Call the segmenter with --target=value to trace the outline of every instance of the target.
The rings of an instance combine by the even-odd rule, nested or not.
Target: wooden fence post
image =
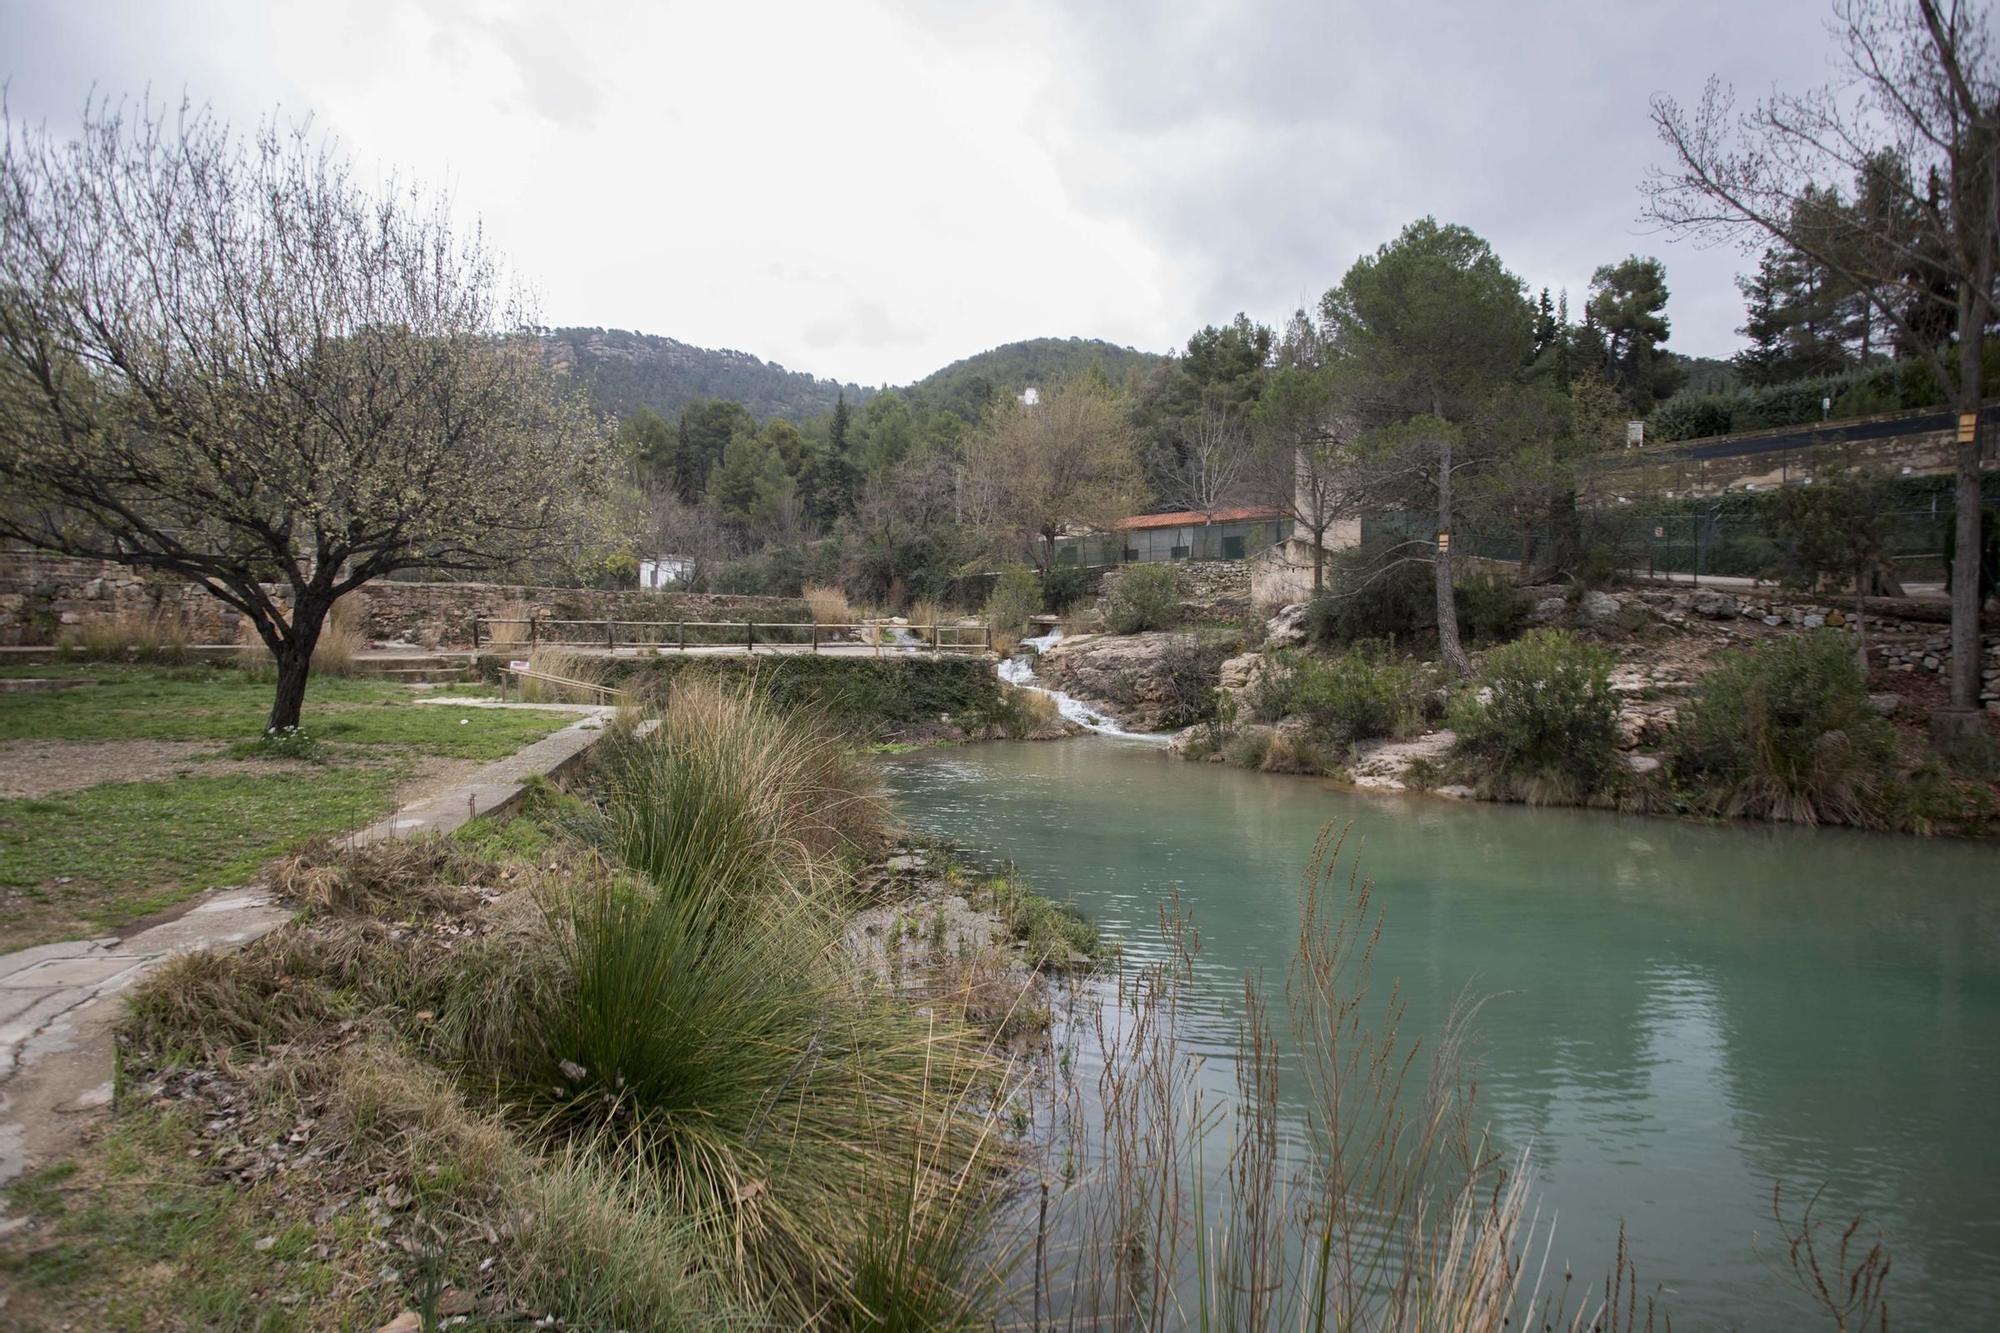
[[[472,648],[476,654],[480,648],[480,617],[475,614],[471,619],[471,636]]]
[[[529,622],[530,628],[530,639],[531,653],[538,641],[538,618],[532,611]]]
[[[816,621],[814,621],[811,628],[811,652],[816,655],[818,651],[819,643],[819,627]]]
[[[607,650],[615,653],[615,622],[607,617],[606,626]]]
[[[746,619],[745,623],[746,635],[746,650],[749,654],[754,655],[754,622]]]

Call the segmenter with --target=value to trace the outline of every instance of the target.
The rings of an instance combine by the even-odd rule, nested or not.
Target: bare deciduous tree
[[[1182,423],[1177,431],[1179,449],[1164,470],[1169,491],[1160,498],[1194,513],[1201,513],[1206,523],[1214,523],[1215,513],[1241,497],[1250,478],[1251,453],[1247,431],[1240,416],[1212,406],[1204,408]]]
[[[1994,314],[1996,246],[2000,246],[2000,63],[1982,7],[1944,0],[1836,0],[1832,31],[1846,70],[1839,83],[1804,93],[1775,95],[1739,113],[1728,89],[1712,79],[1691,111],[1662,95],[1653,101],[1653,120],[1677,160],[1647,182],[1648,217],[1676,232],[1742,240],[1748,249],[1774,237],[1826,267],[1866,300],[1908,352],[1926,358],[1961,414],[1979,412],[1984,336]],[[1950,707],[1932,718],[1939,739],[1958,742],[1978,734],[1980,449],[1976,432],[1961,441],[1957,455]],[[1867,206],[1827,207],[1849,180],[1868,198]]]
[[[1133,510],[1143,486],[1134,436],[1123,402],[1107,388],[1086,378],[1041,394],[1038,402],[1027,404],[1009,399],[997,405],[967,446],[967,480],[971,502],[982,525],[1001,543],[1028,548],[1044,573],[1054,562],[1056,539],[1072,528],[1104,529]]]
[[[1257,465],[1252,487],[1262,500],[1291,520],[1295,532],[1304,536],[1312,552],[1312,586],[1315,596],[1324,588],[1327,536],[1337,521],[1354,515],[1352,436],[1339,409],[1331,378],[1321,369],[1296,366],[1277,370],[1254,416]]]
[[[363,190],[335,149],[302,127],[265,126],[245,140],[199,108],[133,110],[96,103],[73,140],[6,119],[0,165],[0,481],[0,534],[40,548],[183,575],[247,617],[275,657],[279,674],[269,727],[298,725],[314,643],[336,598],[397,569],[483,570],[552,550],[575,531],[608,474],[602,432],[578,394],[560,391],[480,232],[454,230],[445,202],[400,189]]]

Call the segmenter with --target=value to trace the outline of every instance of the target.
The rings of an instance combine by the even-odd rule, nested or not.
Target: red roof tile
[[[1139,515],[1120,520],[1112,526],[1119,530],[1139,530],[1185,526],[1199,526],[1211,521],[1215,523],[1272,521],[1281,519],[1285,516],[1282,510],[1259,506],[1235,506],[1221,508],[1208,515],[1200,511],[1178,511],[1166,513]]]

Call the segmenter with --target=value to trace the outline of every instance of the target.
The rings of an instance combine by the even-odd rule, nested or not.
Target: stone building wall
[[[483,583],[410,583],[377,581],[350,594],[361,606],[364,631],[371,640],[406,642],[431,647],[470,647],[473,617],[499,615],[504,607],[541,618],[655,620],[804,619],[804,604],[796,599],[631,590],[581,589]],[[141,571],[109,563],[22,552],[0,552],[0,645],[52,645],[92,623],[125,615],[167,615],[185,624],[196,644],[227,644],[239,641],[241,616],[196,585],[174,576]]]

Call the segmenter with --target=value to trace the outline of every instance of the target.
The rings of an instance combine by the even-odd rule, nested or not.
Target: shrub
[[[1235,767],[1249,769],[1261,769],[1271,748],[1274,734],[1268,727],[1241,728],[1223,746],[1224,761]]]
[[[997,642],[1003,637],[1017,639],[1026,630],[1029,618],[1039,613],[1043,595],[1032,570],[1020,565],[1010,565],[1001,568],[986,606],[986,615]]]
[[[1671,767],[1699,807],[1725,815],[1809,823],[1825,820],[1880,827],[1891,792],[1885,774],[1894,754],[1893,731],[1868,705],[1864,680],[1849,638],[1835,631],[1780,638],[1749,654],[1730,654],[1703,680],[1676,727],[1671,746]]]
[[[1171,729],[1179,729],[1214,718],[1217,710],[1216,698],[1220,664],[1230,653],[1230,644],[1202,640],[1186,634],[1169,643],[1161,655],[1160,672],[1166,687],[1161,712],[1161,726]]]
[[[1291,711],[1308,719],[1316,739],[1346,747],[1360,741],[1406,734],[1415,727],[1421,715],[1418,673],[1402,663],[1373,663],[1359,653],[1350,652],[1328,660],[1297,658],[1291,664]]]
[[[1089,574],[1085,569],[1074,565],[1058,565],[1047,572],[1042,584],[1043,608],[1046,613],[1060,616],[1069,614],[1074,607],[1085,598],[1089,589]]]
[[[1496,643],[1510,639],[1521,630],[1531,609],[1530,600],[1513,581],[1496,575],[1476,573],[1457,580],[1454,589],[1454,601],[1461,627],[1473,638]]]
[[[1180,620],[1180,601],[1178,571],[1170,564],[1136,563],[1123,567],[1105,604],[1105,627],[1115,635],[1173,628]]]
[[[1337,553],[1332,560],[1328,586],[1310,602],[1303,625],[1309,641],[1321,646],[1342,647],[1363,639],[1384,638],[1408,640],[1436,629],[1436,603],[1434,573],[1428,564],[1399,561],[1386,546],[1378,543],[1354,552]]]
[[[1018,740],[1027,739],[1057,724],[1060,714],[1054,698],[1044,691],[1002,684],[998,694],[996,706],[987,720],[987,731],[996,731],[1010,739]]]
[[[1618,708],[1607,678],[1612,656],[1564,631],[1538,630],[1488,653],[1484,675],[1486,702],[1477,694],[1462,695],[1455,703],[1453,720],[1461,751],[1478,762],[1489,790],[1537,803],[1576,802],[1597,793],[1615,773]]]

